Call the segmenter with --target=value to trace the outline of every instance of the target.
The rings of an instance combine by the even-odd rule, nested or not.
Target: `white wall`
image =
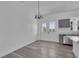
[[[45,19],[47,22],[48,20],[50,21],[54,20],[56,23],[56,29],[54,33],[49,33],[51,34],[45,33],[39,34],[41,33],[40,30],[41,24],[38,22],[40,25],[38,29],[38,30],[39,31],[37,35],[37,22],[34,18],[35,15],[37,11],[37,2],[22,2],[24,3],[20,2],[0,2],[0,57],[11,52],[24,46],[30,43],[35,41],[36,39],[41,40],[39,39],[44,40],[54,41],[58,42],[58,37],[59,33],[69,33],[69,32],[71,33],[69,28],[59,29],[58,26],[58,19],[65,18],[69,18],[75,16],[79,16],[79,11],[77,10],[78,11],[73,11],[61,13],[52,15],[48,15],[51,16]],[[45,34],[46,36],[43,35]],[[43,10],[42,12],[44,12]],[[38,34],[38,38],[37,36]]]
[[[55,42],[59,42],[59,34],[71,34],[74,33],[74,34],[79,34],[78,30],[77,32],[74,32],[70,30],[70,28],[58,28],[58,21],[59,19],[67,19],[72,17],[78,17],[79,16],[79,10],[78,9],[74,11],[64,12],[63,13],[58,13],[59,14],[49,15],[49,16],[47,16],[46,18],[40,21],[40,23],[45,21],[44,20],[45,20],[47,23],[48,21],[55,21],[56,22],[56,29],[55,32],[53,32],[48,34],[48,33],[44,33],[44,32],[43,33],[41,32],[40,37],[41,37],[41,40],[47,40],[47,41],[55,41]],[[41,25],[40,26],[41,26]],[[41,28],[41,27],[40,27]],[[41,31],[41,30],[40,31]]]
[[[24,4],[20,2],[0,2],[0,57],[11,52],[24,46],[35,41],[36,40],[36,36],[37,32],[36,34],[37,27],[35,27],[37,23],[36,22],[33,16],[36,15],[33,13],[36,13],[36,2],[24,2]]]

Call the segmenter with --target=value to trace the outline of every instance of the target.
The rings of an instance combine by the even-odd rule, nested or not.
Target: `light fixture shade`
[[[40,15],[36,15],[35,18],[36,19],[42,19],[44,17]]]
[[[43,17],[44,16],[40,15],[40,2],[38,0],[38,6],[37,4],[38,8],[37,11],[38,11],[34,18],[37,19],[42,19]]]

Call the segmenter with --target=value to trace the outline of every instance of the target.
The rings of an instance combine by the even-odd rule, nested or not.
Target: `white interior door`
[[[53,41],[57,41],[58,36],[57,38],[57,34],[56,30],[57,32],[56,27],[56,21],[51,21],[45,20],[43,21],[44,20],[40,21],[40,40]]]

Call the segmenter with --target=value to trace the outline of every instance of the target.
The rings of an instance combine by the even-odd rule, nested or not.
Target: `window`
[[[48,23],[49,25],[49,31],[52,32],[50,31],[55,31],[55,22],[53,21]]]
[[[79,19],[77,22],[77,26],[79,26]]]
[[[42,23],[42,32],[46,32],[46,27],[47,29],[46,23]]]
[[[47,33],[52,32],[56,31],[55,30],[55,22],[53,21],[51,22],[46,22],[48,23],[44,22],[46,23],[42,23],[42,32],[49,32]]]
[[[73,20],[73,25],[72,23],[73,29],[73,31],[77,31],[77,20]]]

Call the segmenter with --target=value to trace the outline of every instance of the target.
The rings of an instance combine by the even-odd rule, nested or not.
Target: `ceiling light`
[[[40,13],[40,1],[38,1],[38,7],[37,11],[38,11],[36,16],[35,14],[35,19],[42,19],[43,17]]]

